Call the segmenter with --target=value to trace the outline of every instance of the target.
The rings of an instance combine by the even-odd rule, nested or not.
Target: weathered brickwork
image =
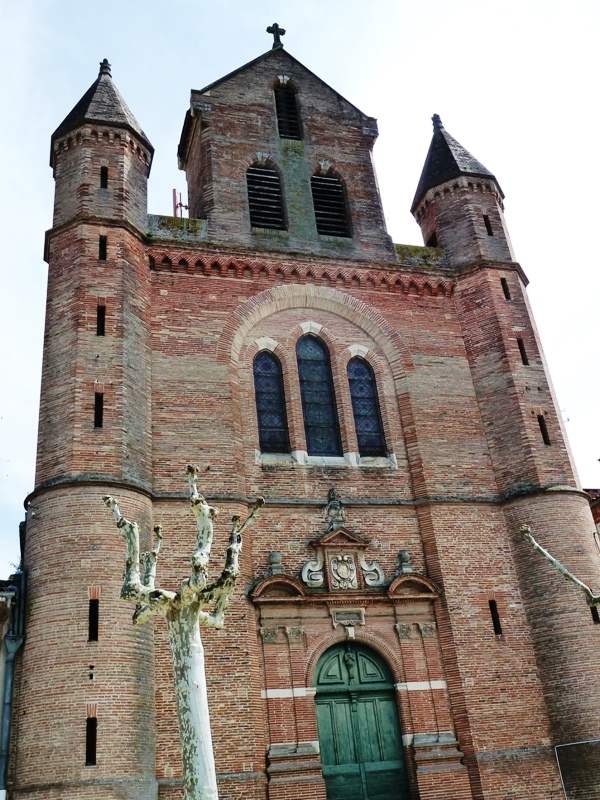
[[[139,521],[146,534],[160,522],[165,536],[158,569],[160,586],[175,588],[187,573],[196,531],[183,488],[186,463],[201,465],[200,487],[221,510],[213,553],[225,552],[228,520],[260,493],[267,504],[244,541],[238,590],[224,629],[203,635],[221,800],[327,800],[315,696],[318,659],[337,645],[362,645],[386,664],[392,679],[411,800],[545,800],[562,795],[554,745],[600,737],[600,668],[595,654],[600,631],[584,602],[519,535],[520,524],[530,524],[541,542],[582,579],[596,586],[600,569],[588,499],[577,486],[526,296],[526,277],[511,252],[502,216],[502,195],[493,177],[467,175],[428,190],[414,208],[426,242],[436,233],[438,247],[390,246],[369,155],[376,125],[281,50],[275,51],[193,97],[179,154],[187,172],[191,208],[202,220],[146,219],[145,183],[152,153],[134,121],[90,124],[83,112],[76,128],[55,140],[56,217],[47,239],[49,274],[36,486],[29,500],[25,560],[29,581],[27,640],[18,664],[10,774],[10,799],[182,800],[181,765],[166,625],[132,627],[130,607],[118,599],[125,549],[100,499],[108,492],[118,497],[126,516]],[[336,457],[311,456],[307,441],[295,347],[308,332],[328,346],[342,448]],[[250,228],[244,174],[257,150],[279,156],[291,206],[289,231],[270,236]],[[261,453],[253,375],[254,356],[266,349],[281,362],[291,452]],[[316,233],[308,185],[318,160],[331,157],[346,182],[354,236],[339,247]],[[386,447],[383,456],[360,456],[346,366],[357,355],[373,369]],[[279,140],[273,117],[272,81],[284,69],[295,73],[306,135],[300,142]],[[85,766],[85,725],[89,708],[98,709],[97,764]],[[356,568],[356,583],[336,589],[333,556],[348,554]],[[594,757],[587,755],[585,783],[572,767],[573,798],[592,798]],[[325,507],[331,488],[342,501],[345,520],[327,532]],[[99,641],[88,641],[88,600],[99,599]],[[94,426],[94,395],[104,396],[102,427]],[[105,335],[97,335],[97,306],[106,307]],[[109,186],[98,190],[99,166],[109,167]],[[318,577],[312,585],[303,570],[309,561]],[[99,236],[107,237],[106,259],[99,258]],[[543,417],[551,444],[545,444],[538,417]]]
[[[207,217],[209,238],[261,250],[286,249],[293,251],[317,250],[323,254],[394,260],[393,246],[387,233],[370,154],[377,134],[377,123],[335,92],[289,54],[281,50],[253,64],[251,81],[247,71],[242,71],[199,91],[192,91],[191,106],[179,146],[180,165],[187,170],[190,216]],[[246,194],[246,169],[263,156],[267,156],[280,173],[287,211],[287,230],[250,229]],[[312,209],[310,178],[326,160],[346,184],[353,238],[318,237]],[[302,118],[303,136],[301,140],[283,138],[278,135],[273,88],[280,76],[288,78],[297,90],[297,101]]]

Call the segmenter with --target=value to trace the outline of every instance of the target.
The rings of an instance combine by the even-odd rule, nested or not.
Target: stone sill
[[[335,467],[354,467],[398,469],[396,456],[392,453],[384,457],[362,457],[357,453],[348,452],[339,457],[327,456],[309,456],[306,451],[293,451],[289,453],[265,453],[255,450],[255,463],[264,466],[289,465]]]

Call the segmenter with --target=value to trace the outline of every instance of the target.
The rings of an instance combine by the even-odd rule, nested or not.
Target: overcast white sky
[[[596,151],[598,131],[598,49],[600,5],[596,0],[426,0],[295,0],[211,0],[126,0],[83,3],[78,0],[0,0],[0,110],[2,284],[0,307],[0,578],[18,561],[17,527],[24,497],[33,487],[47,265],[42,261],[43,233],[51,224],[53,181],[48,162],[50,134],[96,78],[99,60],[107,56],[113,65],[113,78],[156,149],[150,184],[149,211],[171,214],[171,189],[185,190],[184,174],[177,170],[176,148],[191,88],[199,88],[267,50],[272,42],[264,28],[275,20],[288,30],[283,42],[290,52],[365,112],[379,119],[380,136],[375,148],[375,160],[389,230],[396,242],[421,244],[420,231],[408,211],[431,137],[431,113],[439,112],[448,131],[496,174],[506,194],[506,216],[517,258],[530,279],[530,297],[583,485],[600,486],[600,449],[597,420],[600,270],[597,244],[600,167]]]

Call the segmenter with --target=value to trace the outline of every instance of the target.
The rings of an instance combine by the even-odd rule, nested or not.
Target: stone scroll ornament
[[[150,552],[139,554],[139,526],[123,516],[115,499],[107,495],[102,500],[112,512],[118,528],[126,543],[126,558],[124,580],[121,592],[122,599],[135,603],[134,624],[142,624],[154,616],[163,616],[167,622],[174,671],[176,702],[181,742],[184,792],[184,800],[219,800],[209,715],[203,645],[200,634],[200,626],[223,628],[224,613],[232,597],[236,580],[239,574],[239,560],[242,544],[242,533],[264,503],[263,497],[256,500],[245,522],[241,523],[239,516],[234,516],[223,571],[212,584],[208,579],[208,568],[213,538],[213,525],[217,512],[197,490],[198,467],[187,466],[191,510],[196,520],[197,530],[196,546],[191,558],[191,576],[183,580],[177,592],[155,588],[156,568],[162,536],[161,526],[155,526],[156,544]]]
[[[547,559],[554,568],[568,581],[572,583],[580,589],[584,594],[589,606],[600,606],[600,592],[593,592],[591,588],[580,580],[574,575],[557,559],[553,556],[542,546],[537,542],[533,535],[530,525],[522,525],[520,529],[521,534],[530,542],[534,549]]]

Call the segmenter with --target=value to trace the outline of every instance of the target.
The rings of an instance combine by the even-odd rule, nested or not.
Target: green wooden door
[[[353,642],[328,650],[320,659],[317,666],[316,705],[321,757],[328,800],[406,800],[408,793],[400,730],[392,678],[385,664],[370,650]]]

